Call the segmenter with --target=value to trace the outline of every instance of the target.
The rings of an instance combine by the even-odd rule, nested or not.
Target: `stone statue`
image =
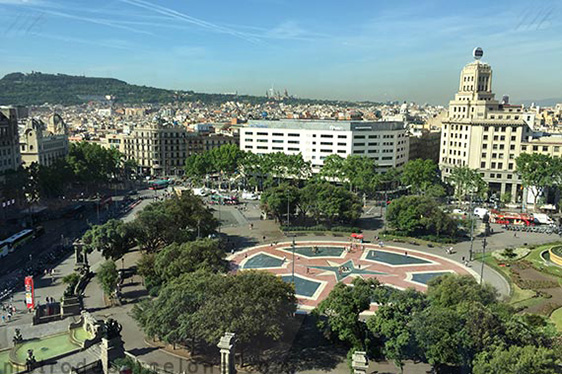
[[[103,328],[103,337],[106,339],[110,340],[114,338],[120,337],[120,334],[122,330],[122,326],[115,320],[111,318],[110,318],[104,323]]]
[[[32,371],[34,368],[37,361],[36,360],[33,354],[33,350],[29,348],[27,352],[28,356],[26,359],[26,367],[27,371]]]
[[[13,336],[13,341],[14,345],[21,343],[23,341],[23,337],[22,337],[20,329],[16,328],[15,331],[14,338]]]

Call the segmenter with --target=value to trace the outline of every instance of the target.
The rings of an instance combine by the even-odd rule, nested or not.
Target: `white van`
[[[203,196],[203,197],[208,195],[209,193],[208,189],[203,187],[204,188],[195,188],[194,187],[193,192],[195,196]]]
[[[257,200],[259,199],[259,195],[249,192],[244,191],[242,194],[241,198],[243,199],[250,200]]]
[[[538,213],[534,213],[533,216],[535,223],[541,224],[545,224],[550,225],[554,224],[554,221],[546,214]]]
[[[483,219],[485,215],[489,213],[489,211],[487,209],[483,208],[475,208],[474,211],[474,215],[478,216],[481,219]]]

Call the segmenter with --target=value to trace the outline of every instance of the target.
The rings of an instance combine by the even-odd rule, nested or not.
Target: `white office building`
[[[350,155],[358,155],[373,158],[381,171],[390,168],[399,167],[408,161],[409,142],[403,122],[328,121],[280,120],[282,121],[251,121],[247,126],[240,129],[240,148],[245,151],[261,154],[280,152],[288,154],[296,154],[301,153],[305,161],[311,161],[314,172],[318,172],[323,165],[323,161],[328,155],[336,154],[344,158]]]

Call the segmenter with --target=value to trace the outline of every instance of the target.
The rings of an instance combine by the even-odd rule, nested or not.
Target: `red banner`
[[[25,298],[28,310],[29,309],[33,309],[35,305],[34,304],[34,288],[33,277],[31,276],[26,276],[25,279]]]

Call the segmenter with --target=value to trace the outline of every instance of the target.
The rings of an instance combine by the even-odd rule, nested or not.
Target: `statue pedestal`
[[[368,369],[368,362],[366,354],[366,352],[358,351],[357,351],[353,354],[352,359],[352,365],[353,373],[356,374],[366,374]]]
[[[235,334],[233,333],[226,332],[222,338],[217,346],[220,350],[221,359],[220,370],[220,374],[235,374],[236,372],[234,360],[234,352],[235,338]]]
[[[101,357],[100,357],[104,374],[114,373],[111,367],[111,362],[118,358],[124,357],[124,351],[123,342],[120,336],[110,339],[102,338],[101,349]]]

